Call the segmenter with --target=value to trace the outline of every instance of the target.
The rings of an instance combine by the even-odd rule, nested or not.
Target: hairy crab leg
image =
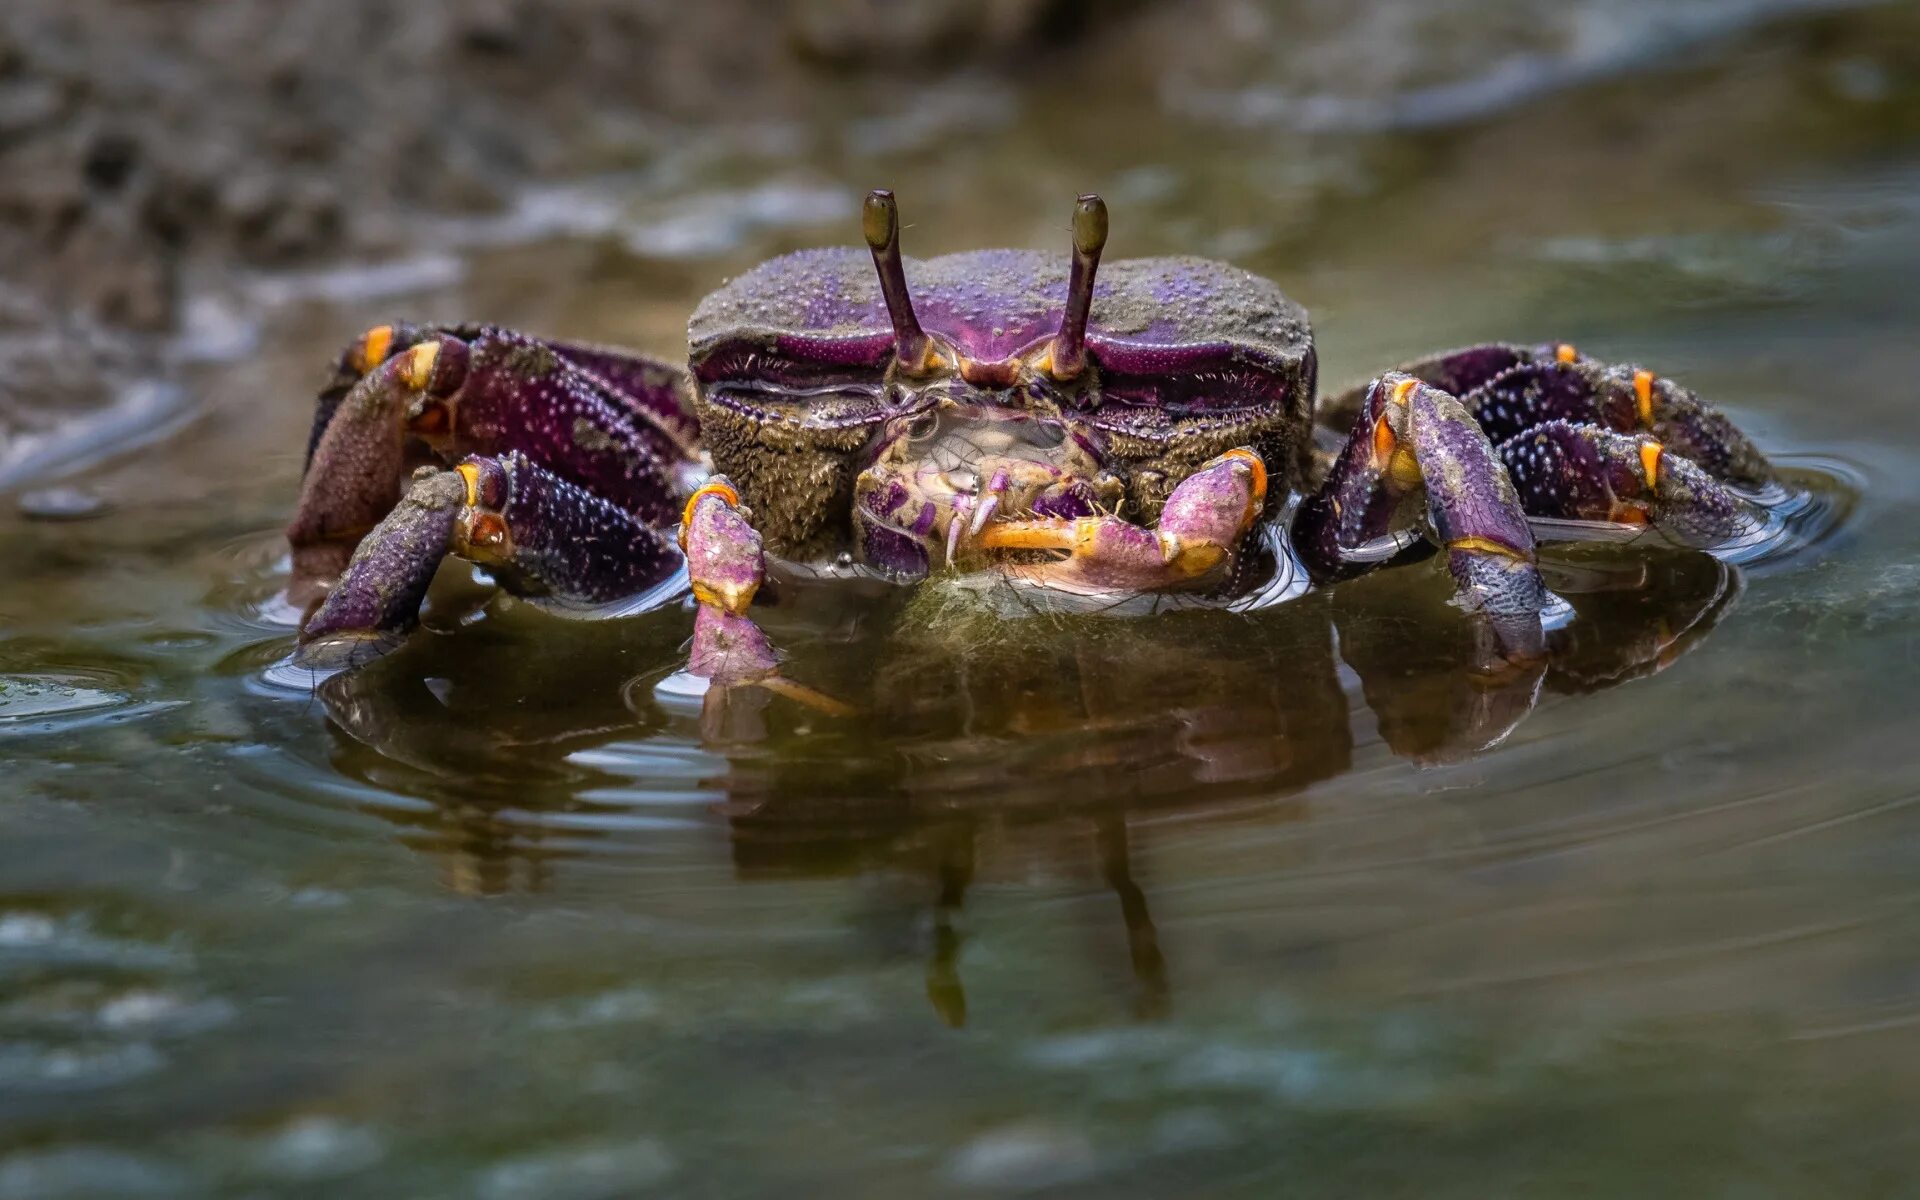
[[[1498,343],[1484,343],[1437,353],[1396,368],[1397,373],[1410,375],[1456,397],[1464,398],[1504,373],[1522,365],[1545,361],[1572,362],[1580,360],[1577,349],[1567,343],[1531,346]],[[1366,404],[1373,384],[1369,382],[1321,399],[1316,406],[1316,424],[1340,437],[1346,436]]]
[[[397,499],[410,446],[423,446],[447,463],[467,454],[496,455],[515,451],[648,523],[667,528],[675,518],[693,460],[690,445],[597,374],[577,365],[549,344],[502,330],[481,327],[466,338],[409,327],[377,327],[342,357],[347,367],[383,357],[339,398],[314,448],[288,537],[294,549],[294,591],[317,591],[340,569],[354,545]],[[421,339],[395,354],[392,344],[414,336]]]
[[[1062,561],[1012,565],[1007,570],[1048,586],[1080,591],[1148,591],[1188,585],[1209,578],[1230,559],[1263,510],[1267,472],[1260,457],[1241,447],[1212,459],[1172,490],[1155,527],[1150,530],[1115,516],[1005,520],[988,523],[970,545],[986,551],[1052,550],[1068,552]]]
[[[457,390],[461,356],[414,348],[382,359],[332,404],[325,428],[314,441],[297,506],[287,532],[293,555],[294,589],[320,589],[343,569],[360,539],[384,518],[401,495],[406,460],[405,415],[417,402],[436,400]],[[368,335],[362,348],[348,355],[385,354],[390,334]]]
[[[692,454],[696,450],[700,432],[692,406],[692,380],[683,368],[620,348],[578,342],[543,340],[545,345],[575,365],[601,378],[614,398],[641,418],[672,434]],[[399,322],[373,326],[347,344],[336,358],[334,375],[318,394],[307,454],[309,465],[321,437],[341,401],[360,379],[390,359],[421,343],[444,335],[470,342],[488,334],[491,327],[474,324],[420,324]]]
[[[499,457],[472,456],[448,472],[423,467],[400,502],[360,544],[334,588],[300,634],[304,661],[323,662],[384,649],[416,625],[418,608],[441,561],[450,553],[483,567],[509,592],[561,610],[596,608],[646,595],[670,583],[682,561],[672,537],[513,452]]]
[[[1685,544],[1705,549],[1735,539],[1748,525],[1747,505],[1695,463],[1650,436],[1619,434],[1593,426],[1552,420],[1502,443],[1498,449],[1529,514],[1543,518],[1654,526]]]
[[[1408,526],[1419,515],[1415,501],[1424,495],[1426,514],[1446,554],[1460,606],[1477,615],[1492,634],[1499,656],[1511,662],[1537,659],[1545,650],[1539,614],[1547,596],[1535,562],[1534,543],[1518,493],[1484,433],[1457,398],[1410,375],[1392,372],[1374,382],[1348,442],[1322,489],[1303,503],[1295,523],[1296,546],[1310,570],[1325,581],[1359,573],[1373,564],[1356,560],[1348,554]]]
[[[1592,423],[1621,434],[1648,433],[1722,481],[1758,486],[1772,479],[1772,470],[1763,453],[1730,419],[1683,386],[1638,366],[1611,366],[1588,360],[1540,360],[1511,368],[1461,398],[1496,444],[1546,422]]]
[[[1772,480],[1772,468],[1756,444],[1725,415],[1684,386],[1636,365],[1609,365],[1582,356],[1573,345],[1562,343],[1528,347],[1494,343],[1447,351],[1399,369],[1459,398],[1496,444],[1550,420],[1597,424],[1618,433],[1648,433],[1722,481],[1758,487]],[[1350,428],[1368,394],[1364,386],[1324,400],[1317,409],[1320,426],[1337,432]]]
[[[732,484],[718,476],[695,492],[685,506],[679,537],[698,609],[687,671],[723,689],[754,685],[790,698],[829,715],[848,716],[854,711],[842,702],[779,674],[780,655],[746,611],[765,578],[765,559],[760,535],[752,526]]]

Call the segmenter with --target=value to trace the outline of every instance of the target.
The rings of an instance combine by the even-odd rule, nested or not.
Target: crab
[[[1426,357],[1316,405],[1317,355],[1307,312],[1269,280],[1221,262],[1186,256],[1103,261],[1109,214],[1097,195],[1077,199],[1069,254],[990,249],[919,261],[903,258],[895,197],[875,190],[863,206],[864,249],[807,250],[766,261],[708,295],[692,313],[685,370],[629,351],[537,337],[490,325],[381,325],[349,343],[318,403],[298,507],[289,528],[295,596],[314,601],[297,654],[311,663],[354,663],[407,637],[439,564],[450,554],[480,567],[508,592],[564,614],[625,614],[692,595],[696,612],[686,671],[714,690],[763,689],[833,713],[848,706],[782,673],[781,656],[752,615],[756,599],[811,579],[984,580],[1035,595],[1101,605],[1136,596],[1233,606],[1297,567],[1317,586],[1437,551],[1489,675],[1537,664],[1547,652],[1541,616],[1552,609],[1536,541],[1628,533],[1713,551],[1753,528],[1755,497],[1774,477],[1766,456],[1726,417],[1679,383],[1643,368],[1595,362],[1568,345],[1483,344]]]

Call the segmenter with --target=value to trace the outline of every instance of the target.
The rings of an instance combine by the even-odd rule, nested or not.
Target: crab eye
[[[908,439],[914,441],[923,441],[934,435],[939,426],[938,415],[932,412],[926,412],[912,419],[906,430]]]

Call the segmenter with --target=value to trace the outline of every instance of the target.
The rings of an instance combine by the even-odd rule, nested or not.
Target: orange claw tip
[[[1649,440],[1641,443],[1639,453],[1646,484],[1650,491],[1657,489],[1659,481],[1659,471],[1664,451],[1663,444]]]
[[[1257,509],[1264,503],[1268,484],[1268,475],[1264,460],[1256,453],[1244,447],[1239,447],[1227,451],[1220,456],[1221,461],[1244,464],[1250,475],[1252,506]]]
[[[740,499],[737,492],[730,483],[716,479],[697,488],[687,501],[683,509],[682,526],[691,526],[697,507],[707,497],[718,497],[731,507],[739,507]]]
[[[1655,379],[1653,372],[1643,369],[1639,369],[1634,372],[1633,381],[1639,418],[1643,425],[1651,425],[1653,421],[1653,386]]]
[[[1397,439],[1384,415],[1375,421],[1372,438],[1373,461],[1376,467],[1383,467],[1388,463],[1397,447]]]
[[[1482,536],[1467,536],[1447,542],[1445,547],[1450,551],[1461,551],[1493,555],[1521,562],[1532,563],[1533,555],[1494,539]]]
[[[432,377],[433,368],[440,352],[440,344],[436,341],[428,341],[415,345],[408,350],[400,366],[402,377],[407,386],[416,391],[425,390]]]
[[[1573,363],[1578,359],[1579,355],[1576,347],[1568,343],[1560,343],[1555,348],[1555,359],[1562,363]]]
[[[351,364],[355,371],[364,374],[385,362],[390,353],[395,332],[391,325],[380,325],[368,329],[354,345],[351,357]]]

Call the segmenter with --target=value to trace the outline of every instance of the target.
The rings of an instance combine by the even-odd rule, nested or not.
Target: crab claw
[[[450,471],[421,468],[400,503],[360,543],[335,587],[302,631],[299,658],[309,664],[354,663],[386,649],[416,625],[416,611],[441,560],[450,554],[477,564],[509,592],[558,615],[612,615],[643,611],[682,592],[676,577],[681,556],[666,536],[627,512],[532,464],[523,454],[469,456]]]
[[[834,698],[786,678],[779,673],[780,656],[769,639],[746,612],[765,577],[762,540],[739,505],[738,493],[724,477],[717,477],[693,493],[685,507],[680,536],[693,592],[699,604],[686,672],[722,688],[757,686],[793,699],[819,711],[838,716],[850,715],[853,709]]]
[[[695,491],[685,506],[679,542],[687,558],[690,581],[697,601],[736,617],[744,613],[764,579],[764,558],[761,538],[742,512],[737,491],[724,477],[718,477]]]
[[[1146,591],[1190,585],[1211,577],[1232,555],[1263,509],[1267,475],[1263,461],[1252,451],[1241,447],[1212,459],[1176,487],[1167,500],[1158,523],[1152,531],[1114,516],[1004,521],[988,524],[974,544],[986,550],[1065,550],[1069,556],[1062,561],[1013,567],[1013,572],[1051,587],[1087,591]]]

